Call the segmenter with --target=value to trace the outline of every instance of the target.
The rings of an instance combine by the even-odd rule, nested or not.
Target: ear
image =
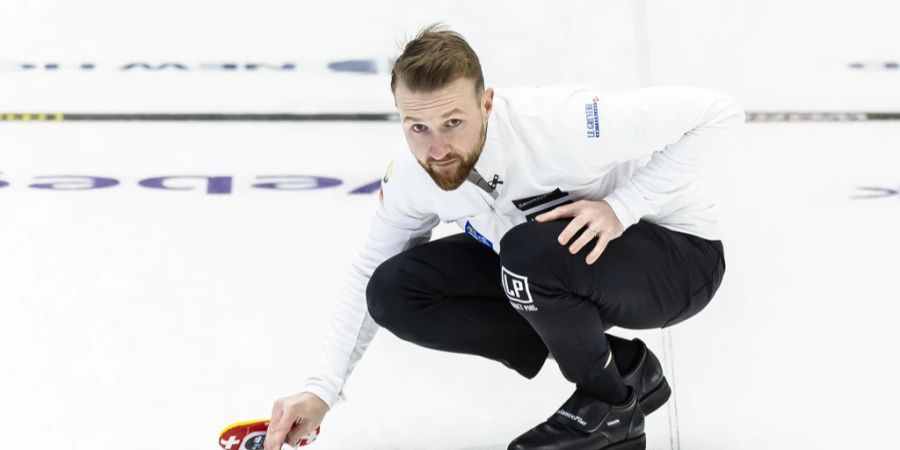
[[[482,99],[482,107],[485,118],[489,117],[492,111],[494,91],[493,88],[487,88],[484,92]]]

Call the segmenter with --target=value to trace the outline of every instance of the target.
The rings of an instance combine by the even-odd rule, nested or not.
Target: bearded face
[[[467,179],[469,174],[477,162],[484,147],[486,135],[486,124],[481,127],[479,140],[472,148],[459,152],[459,154],[451,153],[443,161],[436,161],[429,158],[424,164],[421,160],[419,163],[426,171],[437,185],[445,191],[454,190],[463,184]]]
[[[460,78],[439,89],[428,92],[411,92],[401,81],[395,92],[395,100],[403,121],[404,134],[410,148],[420,165],[442,190],[453,190],[462,185],[477,162],[485,144],[488,117],[492,108],[493,90],[489,88],[482,93],[476,93],[474,81],[464,78]]]

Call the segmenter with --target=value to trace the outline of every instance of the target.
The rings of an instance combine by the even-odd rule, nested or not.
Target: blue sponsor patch
[[[587,131],[587,138],[599,138],[599,122],[598,103],[598,99],[595,95],[591,103],[585,104],[585,116]]]
[[[468,220],[465,225],[465,232],[481,243],[492,249],[493,249],[493,245],[491,241],[486,238],[482,235],[471,225]]]

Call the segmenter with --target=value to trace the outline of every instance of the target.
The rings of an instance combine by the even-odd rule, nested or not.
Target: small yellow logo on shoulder
[[[387,168],[387,170],[384,176],[382,182],[387,183],[390,179],[392,175],[394,163],[393,159],[389,164]]]

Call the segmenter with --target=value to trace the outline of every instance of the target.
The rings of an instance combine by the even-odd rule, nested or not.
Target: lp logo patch
[[[533,304],[533,300],[531,295],[527,277],[516,274],[502,266],[502,282],[505,293],[511,302],[513,307],[518,310],[536,311],[537,309]]]

